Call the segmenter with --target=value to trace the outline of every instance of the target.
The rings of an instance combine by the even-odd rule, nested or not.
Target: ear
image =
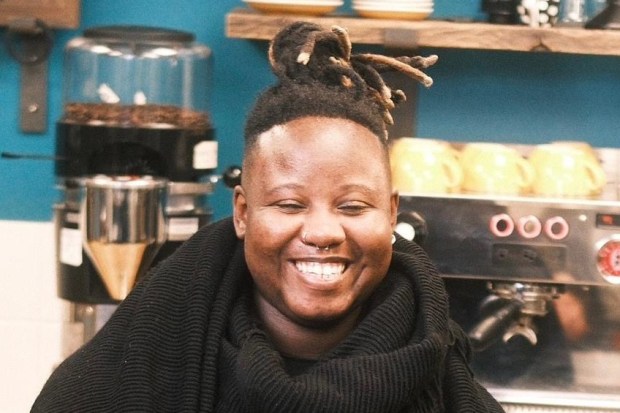
[[[234,189],[233,196],[233,220],[236,234],[239,239],[244,239],[247,225],[247,211],[248,207],[245,192],[241,185],[237,185]]]
[[[393,230],[395,230],[397,222],[398,209],[399,203],[399,196],[398,191],[394,190],[391,195],[390,200],[390,219],[391,225]]]

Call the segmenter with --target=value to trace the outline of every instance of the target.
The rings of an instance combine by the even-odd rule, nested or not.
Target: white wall
[[[55,365],[61,360],[62,349],[61,345],[63,322],[68,320],[68,304],[56,296],[54,229],[53,222],[0,221],[0,303],[0,375],[0,413],[12,413],[29,412],[32,403]]]

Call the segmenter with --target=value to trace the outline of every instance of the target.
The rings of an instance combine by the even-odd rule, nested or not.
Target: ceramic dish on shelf
[[[392,3],[388,4],[380,2],[376,0],[354,0],[352,4],[353,10],[375,11],[396,12],[405,12],[424,13],[433,12],[435,6],[431,3],[419,4],[414,5],[408,4],[402,4]]]
[[[364,3],[370,3],[378,5],[382,5],[386,8],[393,6],[417,7],[420,6],[433,6],[434,2],[433,0],[422,0],[418,1],[404,0],[400,1],[394,0],[387,2],[379,0],[353,0],[351,4]]]
[[[369,6],[381,8],[385,9],[402,8],[434,8],[434,1],[428,1],[412,2],[408,1],[396,2],[395,1],[389,2],[384,2],[376,0],[353,0],[352,3],[353,6]]]
[[[380,11],[391,12],[403,12],[408,13],[406,12],[412,13],[410,12],[417,13],[431,13],[435,10],[432,8],[384,8],[378,7],[366,6],[364,7],[354,7],[353,9],[357,11],[361,10],[366,11],[377,11],[382,12]]]
[[[387,7],[391,5],[399,4],[400,5],[406,5],[413,6],[421,4],[427,4],[434,3],[434,0],[391,0],[387,1],[383,0],[372,0],[372,3],[383,4]],[[352,0],[352,3],[355,3],[361,0]],[[367,0],[367,1],[371,1],[371,0]]]
[[[259,0],[243,0],[247,5],[256,10],[265,13],[272,13],[310,15],[317,16],[327,14],[335,10],[344,4],[344,0]]]
[[[403,11],[424,12],[432,12],[435,8],[432,6],[406,7],[402,6],[394,6],[386,7],[379,5],[368,3],[363,4],[355,4],[351,7],[355,10],[360,9],[369,10],[392,11]]]
[[[410,20],[423,20],[428,18],[432,13],[434,9],[406,9],[370,8],[354,8],[354,10],[360,17],[383,19]]]

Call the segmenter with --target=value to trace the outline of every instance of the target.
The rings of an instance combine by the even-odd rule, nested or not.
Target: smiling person
[[[48,381],[34,405],[33,412],[338,412],[502,412],[502,408],[474,378],[468,366],[469,344],[459,327],[449,319],[447,297],[442,280],[421,248],[393,234],[399,199],[391,184],[387,134],[391,110],[405,95],[385,85],[380,73],[395,69],[429,86],[432,80],[420,70],[434,64],[437,57],[390,58],[371,54],[352,54],[347,32],[339,27],[328,29],[300,21],[284,28],[270,44],[269,60],[279,82],[261,94],[246,122],[242,181],[234,190],[234,216],[207,226],[144,277],[94,339],[61,364]]]

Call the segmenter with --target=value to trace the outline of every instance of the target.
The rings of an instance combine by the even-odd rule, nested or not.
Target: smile
[[[324,281],[331,281],[342,275],[346,267],[344,263],[325,263],[310,261],[297,261],[295,264],[297,270],[303,274],[319,278]]]

